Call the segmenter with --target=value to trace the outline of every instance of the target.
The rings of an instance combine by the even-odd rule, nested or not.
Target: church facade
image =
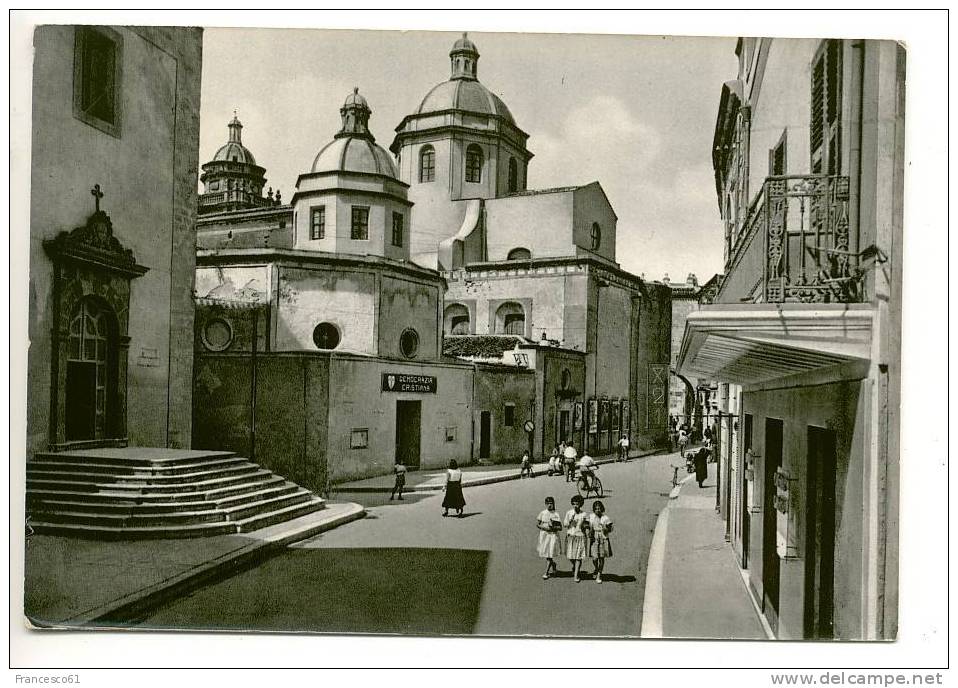
[[[465,35],[452,47],[450,78],[430,90],[417,109],[400,122],[389,152],[378,144],[367,126],[373,110],[356,88],[341,107],[342,127],[299,178],[288,206],[278,198],[261,198],[266,173],[240,144],[238,119],[230,123],[230,139],[204,168],[205,189],[197,231],[197,392],[196,424],[223,429],[237,422],[252,433],[248,406],[266,398],[255,391],[242,403],[216,402],[214,362],[234,356],[292,356],[324,369],[323,412],[309,412],[310,424],[327,423],[316,452],[335,479],[386,472],[397,459],[424,467],[439,466],[450,459],[515,461],[526,447],[541,457],[563,438],[598,453],[610,451],[621,433],[631,435],[634,447],[652,448],[666,436],[671,306],[669,288],[632,276],[615,262],[616,216],[599,183],[537,191],[527,190],[528,140],[503,102],[478,81],[478,49]],[[471,347],[444,347],[445,337],[518,336],[510,345],[540,352],[534,366],[527,355],[498,355],[492,361],[464,354]],[[209,185],[224,169],[234,169],[230,192],[254,196],[234,207]],[[395,396],[388,379],[421,380],[401,385],[404,396]],[[230,332],[255,331],[248,346]],[[216,322],[255,319],[255,328]],[[222,433],[199,441],[225,441]],[[366,427],[365,440],[353,438]]]

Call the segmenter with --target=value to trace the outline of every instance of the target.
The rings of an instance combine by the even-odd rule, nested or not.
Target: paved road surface
[[[543,581],[544,561],[537,558],[535,518],[547,495],[555,496],[560,514],[565,512],[574,491],[562,478],[539,477],[465,489],[465,518],[441,518],[441,494],[408,494],[403,502],[391,502],[377,494],[339,494],[338,499],[357,501],[369,506],[369,517],[298,544],[257,567],[195,592],[152,613],[140,623],[147,627],[426,634],[639,636],[647,557],[657,515],[667,501],[675,455],[662,455],[602,466],[599,473],[606,488],[605,506],[615,525],[613,540],[615,556],[608,561],[602,586],[589,579],[575,585],[568,560],[559,560],[562,577]],[[583,570],[592,571],[588,559]]]

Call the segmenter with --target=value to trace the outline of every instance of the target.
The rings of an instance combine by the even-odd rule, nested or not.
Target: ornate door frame
[[[51,337],[51,385],[49,443],[51,449],[56,450],[81,446],[125,446],[127,441],[126,413],[128,352],[130,340],[128,331],[131,281],[149,271],[147,267],[137,264],[131,250],[126,248],[114,237],[111,218],[98,207],[101,196],[98,184],[92,192],[96,200],[96,209],[83,226],[60,233],[56,238],[42,242],[54,265],[53,310]],[[66,378],[69,355],[71,318],[82,301],[94,299],[111,311],[116,329],[116,384],[104,437],[96,440],[68,442],[66,438]]]

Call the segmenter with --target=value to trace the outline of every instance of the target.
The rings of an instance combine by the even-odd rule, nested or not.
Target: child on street
[[[521,463],[520,478],[523,478],[527,476],[531,478],[533,477],[532,462],[529,452],[525,451],[522,456]]]
[[[402,463],[398,462],[394,465],[395,481],[389,500],[392,501],[398,492],[398,500],[403,500],[402,492],[405,484],[406,476],[406,468]]]
[[[537,523],[539,534],[537,550],[539,557],[547,559],[547,568],[542,578],[546,580],[557,573],[557,566],[555,559],[562,551],[562,544],[560,538],[560,533],[562,529],[562,523],[559,515],[555,508],[555,499],[550,496],[545,498],[545,508],[538,514]]]
[[[588,545],[589,523],[587,516],[582,510],[584,499],[579,495],[574,495],[571,500],[572,508],[566,513],[563,523],[565,530],[565,543],[566,555],[573,566],[573,575],[575,582],[580,582],[580,572],[582,561],[588,554]]]
[[[589,517],[589,529],[591,535],[589,556],[593,559],[595,582],[602,584],[602,575],[605,559],[613,557],[611,542],[609,536],[613,529],[613,523],[605,511],[604,504],[597,500],[592,504],[593,512]]]

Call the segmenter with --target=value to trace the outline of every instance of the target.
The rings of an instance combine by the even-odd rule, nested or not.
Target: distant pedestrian
[[[446,475],[446,482],[444,488],[445,495],[442,504],[443,510],[443,517],[448,516],[448,509],[455,509],[458,517],[462,517],[465,504],[462,488],[462,472],[458,467],[457,461],[451,459]]]
[[[618,461],[627,461],[629,457],[629,447],[630,443],[627,434],[622,434],[621,438],[618,443]]]
[[[523,454],[521,461],[520,478],[528,477],[533,478],[532,461],[529,452],[525,451]]]
[[[389,500],[392,501],[398,492],[398,500],[403,500],[402,492],[405,485],[407,468],[400,462],[398,462],[394,465],[395,481]]]
[[[538,515],[537,522],[539,533],[537,550],[539,557],[547,559],[547,568],[542,578],[547,579],[557,573],[557,565],[554,559],[562,553],[562,543],[560,537],[562,529],[562,521],[555,507],[555,499],[550,496],[544,499],[545,507]]]
[[[566,482],[570,482],[574,480],[575,468],[578,455],[576,450],[571,442],[564,448],[563,460],[566,476]]]
[[[678,447],[682,458],[685,459],[685,452],[690,440],[689,432],[684,428],[679,430],[678,439]]]
[[[693,458],[695,473],[695,478],[700,488],[704,487],[703,482],[708,478],[708,459],[711,451],[706,447],[702,447],[695,453]]]
[[[590,543],[590,551],[589,556],[593,559],[595,582],[602,584],[602,576],[605,559],[613,557],[610,536],[613,529],[613,524],[610,518],[605,512],[604,503],[596,499],[592,506],[593,512],[589,517]]]
[[[574,495],[571,499],[572,508],[566,513],[563,523],[565,530],[565,546],[566,556],[573,565],[573,575],[575,582],[580,582],[580,572],[582,561],[588,554],[588,543],[589,523],[586,514],[581,510],[585,500],[579,495]]]
[[[558,474],[562,475],[562,465],[558,445],[553,450],[548,463],[548,475],[551,476]]]

